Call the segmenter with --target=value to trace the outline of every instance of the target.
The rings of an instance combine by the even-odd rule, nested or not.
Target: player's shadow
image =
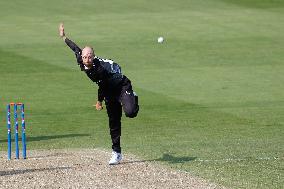
[[[160,158],[144,160],[127,160],[123,162],[122,163],[122,164],[133,163],[138,163],[149,162],[160,161],[167,162],[171,164],[184,163],[193,161],[197,159],[197,157],[180,156],[175,156],[171,154],[166,153]]]
[[[49,140],[55,139],[66,138],[81,137],[91,136],[88,134],[66,134],[64,135],[58,135],[42,136],[28,136],[27,139],[28,142],[36,141]],[[0,139],[0,143],[7,142],[7,139],[2,139],[1,141]],[[20,136],[19,139],[20,140],[21,140]],[[13,138],[12,141],[14,141]]]
[[[168,154],[162,154],[164,155],[160,158],[155,159],[155,161],[162,161],[167,162],[173,164],[180,163],[184,163],[188,162],[193,161],[198,158],[196,157],[191,157],[185,156],[177,157],[179,156],[175,157],[174,155]]]
[[[54,167],[56,168],[46,168],[34,169],[30,169],[14,170],[4,171],[0,171],[0,177],[3,176],[8,176],[22,174],[34,172],[50,171],[57,170],[71,169],[71,167],[56,167],[58,168]]]

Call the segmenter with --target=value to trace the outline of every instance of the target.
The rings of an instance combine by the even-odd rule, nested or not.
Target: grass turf
[[[80,45],[90,44],[94,46],[98,56],[115,59],[122,67],[123,71],[132,81],[135,89],[140,96],[141,110],[138,118],[132,120],[123,118],[123,129],[122,146],[124,151],[134,153],[147,160],[160,162],[232,188],[281,188],[283,184],[283,143],[284,103],[283,99],[284,61],[283,15],[284,3],[280,1],[265,0],[260,2],[255,0],[240,1],[222,0],[140,1],[135,0],[112,3],[111,1],[85,1],[81,3],[74,1],[49,1],[45,4],[41,1],[29,0],[28,1],[0,2],[0,57],[0,85],[2,126],[0,130],[0,150],[6,150],[5,105],[11,101],[23,101],[26,105],[28,149],[77,148],[101,147],[110,149],[106,111],[98,112],[91,106],[96,100],[97,88],[77,67],[72,53],[57,36],[58,23],[64,21],[67,35]],[[155,42],[160,35],[165,37],[165,43],[160,45]]]

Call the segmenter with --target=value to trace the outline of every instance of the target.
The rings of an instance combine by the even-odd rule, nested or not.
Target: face
[[[83,64],[88,67],[92,66],[94,58],[94,54],[93,49],[89,47],[85,47],[82,51],[82,56]]]

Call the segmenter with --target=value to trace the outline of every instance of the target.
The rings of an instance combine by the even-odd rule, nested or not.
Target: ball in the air
[[[158,41],[157,39],[158,43],[163,43],[164,42],[164,38],[162,37],[158,37]]]

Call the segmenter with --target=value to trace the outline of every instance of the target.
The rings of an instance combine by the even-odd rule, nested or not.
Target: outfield
[[[14,0],[16,1],[0,1],[0,84],[1,106],[0,151],[6,150],[5,105],[12,100],[25,102],[27,131],[28,149],[87,148],[110,148],[106,111],[97,112],[91,105],[96,101],[97,88],[77,67],[74,56],[58,36],[57,30],[59,22],[64,21],[67,35],[81,46],[88,44],[93,45],[99,57],[115,59],[121,66],[124,73],[131,79],[135,89],[140,97],[141,110],[138,117],[133,120],[123,118],[123,131],[122,144],[123,150],[150,161],[155,160],[167,166],[184,171],[230,188],[282,188],[284,184],[283,174],[284,166],[284,99],[284,24],[284,0],[181,0],[177,1],[163,0],[150,1],[126,0],[121,2],[85,0],[83,4],[73,0],[66,2],[62,0],[58,1]],[[156,42],[158,36],[165,36],[165,41],[162,45]]]

